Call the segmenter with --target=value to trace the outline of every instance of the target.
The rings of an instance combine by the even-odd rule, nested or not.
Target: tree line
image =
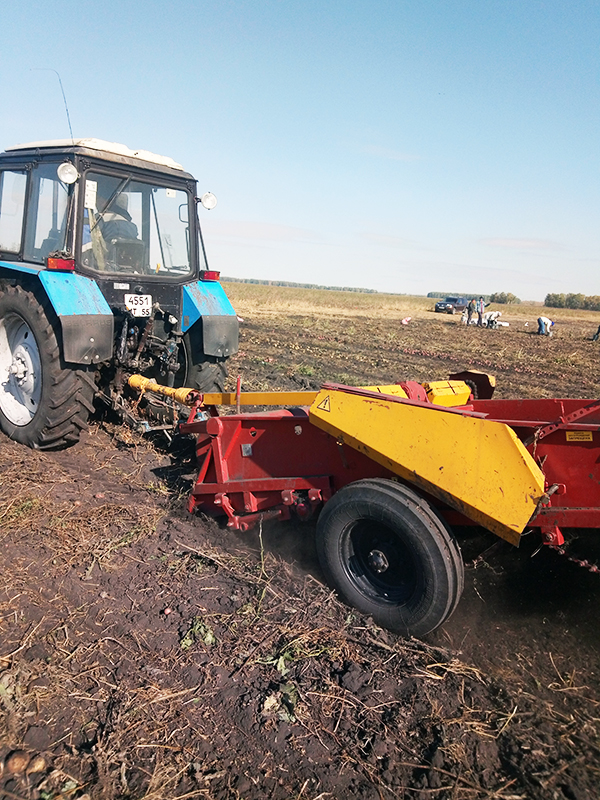
[[[280,280],[265,280],[250,278],[238,278],[221,276],[220,280],[223,282],[232,282],[252,284],[275,286],[310,289],[315,289],[346,292],[371,293],[379,293],[377,290],[364,288],[350,287],[326,286],[308,283],[299,283]]]
[[[559,308],[584,309],[600,311],[600,296],[586,296],[580,293],[572,293],[566,294],[560,293],[546,294],[544,305],[548,307]]]

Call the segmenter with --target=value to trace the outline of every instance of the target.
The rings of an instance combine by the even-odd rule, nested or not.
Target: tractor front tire
[[[95,389],[92,373],[83,368],[66,366],[62,357],[60,324],[46,298],[42,301],[32,292],[17,285],[6,287],[0,294],[0,429],[11,439],[35,449],[46,450],[59,450],[75,444],[79,439],[81,431],[86,429],[89,415],[93,410],[93,400]]]
[[[377,624],[403,635],[420,637],[439,627],[455,609],[463,590],[464,566],[458,545],[444,521],[430,505],[410,488],[387,479],[371,479],[354,482],[341,489],[325,505],[317,522],[317,552],[326,577],[345,602],[372,617]]]

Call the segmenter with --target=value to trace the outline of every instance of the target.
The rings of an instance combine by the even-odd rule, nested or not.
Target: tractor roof
[[[81,138],[77,139],[65,139],[34,142],[21,144],[6,148],[7,153],[24,150],[66,152],[96,151],[98,155],[119,156],[126,159],[138,159],[162,167],[183,171],[182,165],[176,162],[172,158],[155,154],[145,150],[133,150],[119,143],[109,142],[94,138]]]

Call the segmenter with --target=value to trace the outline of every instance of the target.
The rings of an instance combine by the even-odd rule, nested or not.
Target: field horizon
[[[434,307],[437,299],[418,295],[405,295],[378,293],[367,293],[298,287],[223,281],[223,286],[239,316],[251,312],[258,314],[280,313],[286,308],[297,313],[313,313],[331,316],[359,316],[370,315],[376,312],[390,318],[411,316],[415,318],[433,317],[459,320],[459,315],[435,314]],[[541,312],[555,320],[579,321],[600,324],[600,312],[582,309],[550,308],[537,300],[518,304],[490,304],[486,310],[501,311],[505,321],[536,321]]]

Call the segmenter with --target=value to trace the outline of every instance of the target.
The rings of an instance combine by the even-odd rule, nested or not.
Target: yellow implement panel
[[[376,386],[360,387],[366,390],[376,392],[390,396],[395,396],[403,398],[408,398],[406,393],[399,384],[394,384],[392,385],[384,385]]]
[[[318,391],[307,391],[289,392],[269,391],[267,392],[240,392],[240,406],[251,406],[255,405],[266,406],[308,406],[317,398]],[[203,405],[237,405],[236,393],[222,393],[220,394],[203,394]],[[361,388],[387,395],[396,396],[406,398],[406,394],[400,385],[395,384]]]
[[[240,392],[240,406],[262,405],[267,406],[302,406],[311,405],[318,393],[314,391],[282,392],[274,391],[266,392]],[[462,382],[442,381],[423,385],[428,393],[429,387],[433,387],[430,399],[432,403],[447,406],[455,406],[467,404],[470,394],[470,389]],[[203,405],[236,405],[236,393],[231,393],[203,394]],[[407,398],[407,394],[399,384],[365,387],[359,387],[367,390],[390,396]]]
[[[467,384],[461,381],[451,381],[450,380],[425,383],[423,385],[429,400],[432,404],[442,406],[448,407],[465,405],[469,400],[471,391]]]
[[[424,407],[395,399],[322,388],[310,409],[310,421],[314,424],[392,471],[402,478],[422,488],[479,524],[514,544],[518,544],[520,536],[544,493],[544,475],[511,429],[502,423],[443,410],[436,406]]]
[[[308,406],[317,398],[318,391],[306,391],[290,392],[268,391],[266,392],[240,392],[240,406],[247,406],[259,405],[264,406]],[[203,394],[203,405],[237,405],[236,393]],[[399,384],[367,387],[362,387],[382,394],[407,398],[406,394]]]
[[[241,392],[239,396],[240,406],[306,406],[311,404],[317,395],[316,391],[279,392],[273,391],[271,392]],[[233,393],[207,393],[203,395],[203,405],[237,405],[237,396],[235,392]]]

